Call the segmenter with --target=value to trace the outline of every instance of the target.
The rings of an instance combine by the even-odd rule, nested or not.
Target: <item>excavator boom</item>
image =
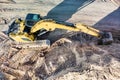
[[[95,37],[100,38],[101,45],[102,44],[108,44],[112,43],[113,40],[112,35],[110,32],[103,32],[94,28],[88,26],[80,23],[74,24],[69,23],[69,24],[64,23],[60,22],[56,22],[56,21],[48,19],[44,19],[46,20],[42,20],[36,23],[31,29],[31,33],[34,33],[38,31],[39,30],[44,29],[48,31],[52,31],[58,28],[58,29],[62,29],[72,31],[83,32],[87,34],[91,35]]]
[[[96,29],[83,24],[78,23],[76,24],[70,24],[72,25],[68,24],[60,23],[53,20],[49,20],[45,19],[47,20],[42,20],[40,21],[32,27],[31,32],[32,33],[34,33],[41,29],[44,29],[48,31],[52,31],[58,28],[59,29],[63,29],[71,31],[78,31],[83,32],[90,35],[97,37],[100,37],[100,33],[99,35],[100,31]]]

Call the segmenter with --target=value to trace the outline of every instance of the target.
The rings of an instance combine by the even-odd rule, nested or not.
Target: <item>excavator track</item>
[[[12,41],[11,45],[12,47],[25,49],[29,49],[40,50],[44,50],[49,48],[50,46],[50,41],[48,40],[37,40],[39,41],[27,42],[15,42],[13,43]]]
[[[48,40],[38,40],[31,42],[17,42],[10,39],[7,35],[2,32],[0,32],[0,44],[1,48],[4,48],[6,46],[20,49],[29,49],[40,50],[44,50],[49,48],[50,46],[50,41]]]

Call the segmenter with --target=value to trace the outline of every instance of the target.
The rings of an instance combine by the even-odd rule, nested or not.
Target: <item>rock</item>
[[[0,74],[0,80],[6,80],[5,76],[1,71]]]

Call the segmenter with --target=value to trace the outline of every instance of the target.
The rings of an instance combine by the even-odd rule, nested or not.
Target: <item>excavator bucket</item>
[[[110,32],[103,32],[102,34],[102,38],[99,39],[98,42],[99,45],[107,45],[112,43],[113,41],[112,33]]]

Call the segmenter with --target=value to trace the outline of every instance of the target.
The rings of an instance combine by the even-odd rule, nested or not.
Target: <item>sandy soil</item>
[[[119,22],[120,18],[119,20],[120,15],[119,12],[119,7],[116,5],[112,3],[108,0],[103,1],[101,0],[67,0],[49,0],[51,1],[43,0],[45,1],[39,0],[35,0],[37,1],[31,0],[27,1],[15,0],[14,1],[10,0],[1,0],[0,3],[0,22],[1,24],[8,23],[12,19],[16,17],[25,17],[27,13],[38,13],[42,15],[40,16],[46,16],[48,18],[52,18],[61,21],[66,21],[75,23],[77,22],[81,22],[86,24],[89,25],[97,27],[111,27],[111,26],[115,28],[119,28],[120,23]],[[0,25],[3,28],[4,25]],[[5,2],[7,3],[2,3]],[[114,20],[114,24],[113,22]],[[7,28],[6,26],[5,28]]]
[[[22,17],[24,19],[27,13],[38,13],[45,18],[51,18],[56,20],[69,22],[76,23],[80,22],[97,28],[103,30],[107,30],[112,31],[115,40],[113,44],[111,45],[106,45],[102,46],[98,45],[95,44],[96,40],[97,39],[92,38],[93,40],[90,39],[91,36],[86,35],[82,33],[75,33],[73,32],[71,36],[68,36],[62,34],[64,33],[60,31],[56,31],[50,35],[56,34],[59,35],[62,35],[67,38],[59,40],[56,43],[52,44],[51,48],[48,51],[42,52],[38,50],[23,49],[19,49],[12,47],[9,44],[9,40],[7,36],[6,36],[2,33],[0,33],[0,68],[0,78],[2,78],[10,80],[120,80],[120,49],[119,51],[120,45],[120,34],[119,36],[120,30],[120,13],[120,8],[118,5],[114,4],[109,0],[48,0],[29,0],[25,1],[21,0],[0,0],[0,31],[5,31],[7,30],[10,23],[14,18]],[[40,57],[42,53],[45,53],[44,57]]]

